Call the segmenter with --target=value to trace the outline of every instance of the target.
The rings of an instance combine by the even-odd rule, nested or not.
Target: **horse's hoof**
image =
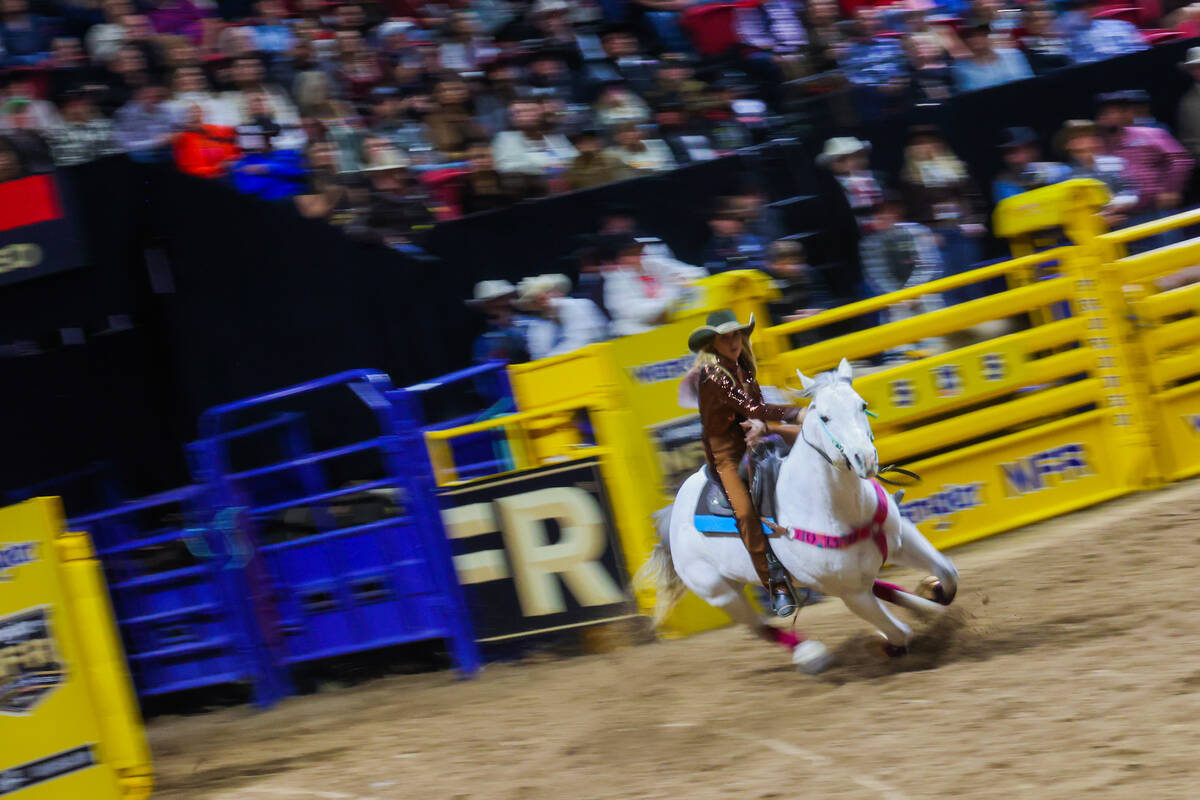
[[[792,660],[794,665],[798,671],[808,674],[817,674],[825,670],[833,662],[833,656],[826,646],[818,641],[810,639],[802,642],[793,649]]]
[[[953,597],[949,596],[945,590],[940,580],[933,576],[928,576],[919,583],[916,594],[922,598],[948,606],[953,601]]]
[[[888,642],[883,642],[883,651],[888,657],[893,658],[903,657],[909,653],[909,647],[906,645],[895,645]]]

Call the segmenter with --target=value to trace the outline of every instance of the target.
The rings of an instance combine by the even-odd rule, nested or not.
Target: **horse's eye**
[[[830,419],[829,417],[823,414],[820,418],[822,422],[827,423],[831,420]]]

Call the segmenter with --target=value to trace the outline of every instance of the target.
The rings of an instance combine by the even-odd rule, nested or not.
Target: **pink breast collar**
[[[868,538],[872,539],[880,551],[885,562],[888,555],[888,546],[883,526],[889,512],[887,495],[881,486],[877,481],[871,481],[877,495],[877,508],[871,521],[843,535],[832,535],[819,533],[799,528],[787,528],[788,534],[791,539],[826,549],[846,549]]]

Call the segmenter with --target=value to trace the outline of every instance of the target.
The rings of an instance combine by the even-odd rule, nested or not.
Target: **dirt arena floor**
[[[873,800],[912,798],[1185,798],[1200,794],[1200,615],[1200,481],[1124,500],[955,550],[963,586],[951,615],[919,630],[911,656],[887,661],[874,647],[874,634],[835,600],[802,611],[801,626],[836,651],[837,664],[819,677],[796,674],[783,653],[732,627],[682,640],[628,647],[602,655],[489,667],[477,681],[459,683],[445,672],[393,677],[289,700],[265,714],[242,706],[196,716],[155,719],[150,728],[162,800],[300,800],[666,798],[839,798]],[[914,586],[916,576],[898,573],[899,582]]]

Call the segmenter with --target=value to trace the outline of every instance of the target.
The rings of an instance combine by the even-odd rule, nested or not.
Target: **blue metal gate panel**
[[[130,666],[139,695],[146,697],[223,684],[250,683],[257,702],[265,706],[279,696],[261,659],[256,628],[246,614],[246,589],[229,541],[209,524],[212,513],[202,506],[202,487],[191,486],[120,504],[113,508],[68,520],[70,528],[89,532],[105,572]]]
[[[479,667],[479,657],[438,511],[418,471],[428,467],[407,457],[421,431],[403,431],[387,394],[393,389],[386,374],[357,369],[211,409],[200,417],[201,435],[195,453],[199,472],[212,491],[215,506],[244,507],[256,555],[261,559],[277,613],[282,642],[279,662],[288,665],[420,640],[446,639],[457,668],[469,674]],[[344,385],[373,412],[379,436],[314,452],[292,431],[292,447],[285,458],[238,472],[230,467],[228,431],[239,414],[290,398]],[[379,474],[344,487],[327,486],[324,465],[351,455],[376,457]],[[365,496],[382,498],[396,507],[395,514],[357,524],[337,520],[337,506]],[[283,527],[283,533],[270,538],[264,533],[291,512],[305,519],[303,529]]]

